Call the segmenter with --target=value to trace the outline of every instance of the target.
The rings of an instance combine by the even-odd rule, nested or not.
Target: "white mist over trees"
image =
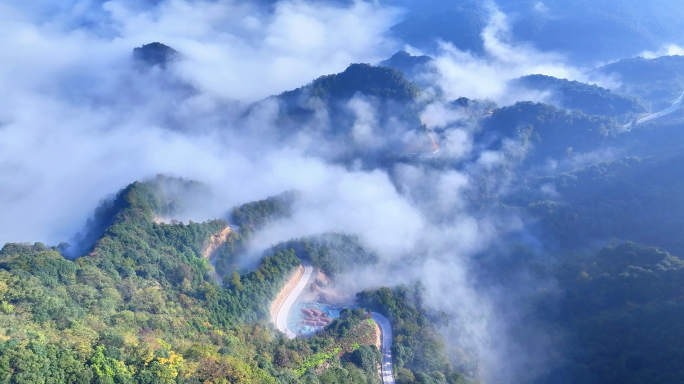
[[[203,236],[227,223],[209,219],[228,219],[230,208],[292,190],[298,194],[288,215],[264,222],[237,256],[239,267],[254,266],[277,244],[327,233],[348,234],[373,257],[371,262],[345,266],[334,281],[348,295],[382,286],[407,285],[394,292],[397,302],[416,306],[417,319],[431,319],[430,347],[443,343],[455,369],[472,379],[492,383],[516,383],[547,379],[565,357],[558,323],[544,323],[537,316],[548,299],[587,289],[582,279],[599,281],[608,269],[570,257],[544,258],[553,251],[583,251],[614,236],[661,246],[669,243],[652,234],[637,234],[616,212],[625,207],[640,212],[629,196],[675,196],[677,184],[659,184],[641,195],[628,187],[608,190],[620,205],[586,203],[575,195],[600,197],[606,190],[593,191],[593,183],[624,182],[628,175],[665,172],[658,164],[634,174],[641,160],[600,165],[560,176],[555,173],[615,158],[635,148],[653,156],[651,143],[676,138],[677,124],[656,127],[649,139],[621,128],[623,122],[647,111],[643,104],[628,96],[615,96],[603,88],[572,84],[610,104],[616,99],[633,102],[616,114],[589,115],[535,102],[563,104],[555,89],[527,89],[510,81],[528,75],[555,76],[547,82],[571,87],[563,79],[594,83],[617,92],[637,88],[642,98],[661,93],[613,71],[578,66],[568,53],[544,49],[516,38],[516,14],[489,2],[481,9],[484,22],[475,35],[481,49],[468,50],[442,38],[416,48],[399,39],[402,20],[411,21],[411,2],[350,1],[340,2],[290,0],[266,2],[164,0],[156,2],[43,2],[35,3],[0,2],[0,50],[10,53],[0,63],[0,241],[57,244],[74,236],[100,201],[132,182],[164,173],[206,183],[211,191],[197,205],[172,218],[195,223],[187,227]],[[169,261],[168,270],[170,292],[212,300],[222,295],[200,275]],[[400,49],[432,56],[413,74],[372,66]],[[162,42],[180,53],[164,65],[140,65],[132,50],[150,42]],[[259,287],[264,277],[260,270],[231,276],[225,300],[244,304],[244,286]],[[296,258],[286,249],[273,259],[280,279],[296,266]],[[410,144],[427,138],[440,148],[434,156],[421,156],[405,149]],[[676,274],[679,261],[656,251],[659,260],[638,265],[660,265],[662,274]],[[680,220],[671,209],[652,209],[676,228]],[[277,360],[286,368],[298,357],[277,349]],[[654,252],[629,246],[614,251],[648,255]],[[48,248],[34,246],[8,252],[41,253]],[[536,1],[534,12],[547,13],[553,8]],[[359,314],[348,314],[345,325],[361,323]],[[437,383],[450,369],[434,367]],[[143,227],[152,236],[157,227],[147,220]],[[262,302],[245,316],[254,321]],[[195,270],[209,271],[201,261],[193,261]],[[579,304],[569,297],[560,311]],[[275,291],[275,276],[263,291]],[[127,269],[123,278],[135,279],[136,273]],[[596,301],[594,311],[604,310],[604,301]],[[656,301],[676,297],[652,294]],[[634,50],[656,49],[647,44]],[[119,254],[116,262],[130,263]],[[372,305],[374,293],[365,294]]]

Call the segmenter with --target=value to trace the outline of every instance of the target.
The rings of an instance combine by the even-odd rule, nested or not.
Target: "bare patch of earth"
[[[210,241],[208,245],[203,252],[202,256],[206,259],[211,261],[216,255],[218,251],[225,244],[230,233],[232,232],[229,225],[220,232],[211,236]]]

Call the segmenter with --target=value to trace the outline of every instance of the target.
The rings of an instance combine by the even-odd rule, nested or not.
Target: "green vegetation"
[[[259,230],[268,223],[279,218],[288,217],[292,212],[292,206],[298,198],[298,193],[295,191],[288,191],[276,196],[269,197],[265,200],[249,202],[238,207],[234,207],[231,213],[231,221],[239,226],[239,231],[233,231],[227,235],[225,244],[220,248],[216,254],[214,263],[217,274],[223,278],[239,270],[238,264],[241,253],[245,251],[247,245],[253,236],[253,232]]]
[[[220,249],[216,253],[215,260],[213,260],[216,272],[223,280],[234,272],[240,271],[238,265],[240,256],[245,250],[251,238],[251,232],[244,230],[238,232],[234,231],[228,234],[226,241]]]
[[[649,59],[641,57],[620,60],[602,67],[598,70],[605,74],[615,74],[620,76],[620,80],[632,84],[642,84],[655,83],[667,81],[674,81],[680,79],[684,76],[684,56],[664,56],[659,58]]]
[[[287,140],[296,139],[304,127],[309,127],[317,138],[308,145],[307,153],[316,154],[334,162],[351,166],[361,158],[367,166],[381,166],[380,163],[387,161],[387,156],[406,146],[405,137],[397,133],[397,125],[415,129],[418,134],[423,130],[420,118],[420,106],[417,100],[420,90],[419,86],[406,79],[401,71],[393,68],[374,66],[367,64],[352,64],[344,72],[323,76],[303,87],[285,93],[273,98],[280,106],[277,121],[279,128],[277,134]],[[376,122],[373,127],[373,134],[382,140],[373,140],[373,150],[369,150],[369,143],[352,134],[357,111],[357,106],[351,100],[355,97],[361,97],[373,106],[373,115]],[[329,146],[320,146],[316,144],[320,139],[334,144],[335,150],[329,150]]]
[[[298,198],[298,193],[295,191],[288,191],[275,196],[269,197],[264,200],[247,203],[233,209],[231,216],[231,220],[243,230],[253,231],[261,228],[270,221],[283,217],[287,217],[291,215],[292,211],[292,206]]]
[[[647,113],[651,107],[645,102],[637,98],[614,93],[607,89],[594,85],[542,75],[530,75],[513,80],[510,84],[532,90],[550,92],[552,98],[558,99],[564,108],[579,110],[586,114],[594,115],[614,116]]]
[[[40,244],[6,244],[0,252],[0,383],[17,383],[278,383],[377,383],[360,367],[339,360],[317,370],[308,370],[299,380],[293,371],[317,354],[341,348],[340,353],[352,353],[348,346],[361,341],[355,332],[365,332],[366,322],[360,322],[341,335],[336,327],[329,334],[309,340],[287,340],[264,323],[270,316],[269,304],[299,261],[293,250],[283,250],[264,257],[257,270],[241,275],[234,272],[221,288],[210,276],[211,267],[201,254],[211,235],[225,229],[226,223],[219,220],[197,223],[167,225],[154,222],[169,207],[161,192],[163,183],[182,184],[183,180],[159,178],[150,182],[132,184],[118,193],[99,217],[111,222],[88,254],[74,260],[66,259],[53,248]]]
[[[334,277],[355,267],[377,263],[377,256],[373,253],[368,251],[361,245],[357,236],[338,233],[327,233],[320,235],[307,237],[298,240],[294,240],[278,245],[276,249],[294,249],[297,254],[303,259],[307,259],[315,266],[319,267],[329,276]]]
[[[674,101],[684,90],[684,56],[666,56],[653,59],[646,59],[641,57],[626,59],[601,67],[597,71],[603,75],[615,75],[621,83],[620,91],[639,96],[654,103],[656,111],[670,106]]]
[[[118,222],[129,221],[133,223],[146,223],[157,217],[163,218],[181,214],[195,207],[211,195],[207,186],[201,183],[181,178],[172,178],[161,175],[157,175],[153,182],[143,183],[136,182],[118,193],[116,197],[103,200],[96,209],[92,218],[87,220],[83,235],[79,233],[76,237],[76,252],[84,252],[92,248],[96,241],[102,237],[106,230]],[[198,245],[195,238],[185,244],[195,245],[194,252],[200,254],[199,250],[203,244]],[[216,225],[223,225],[215,222],[214,227],[207,230],[216,230]],[[178,243],[189,239],[179,239]],[[198,236],[206,236],[205,232]]]
[[[617,238],[662,247],[678,254],[684,252],[681,234],[684,230],[682,193],[684,176],[680,165],[684,158],[684,152],[664,157],[626,158],[613,161],[603,162],[551,177],[543,177],[532,180],[518,192],[512,204],[526,207],[527,211],[542,220],[541,225],[543,232],[565,248],[580,247],[592,242]],[[544,188],[555,191],[555,196],[544,192]]]
[[[538,316],[562,327],[562,331],[554,334],[556,345],[563,345],[560,365],[543,382],[557,382],[557,377],[567,377],[569,382],[598,383],[674,383],[684,381],[684,371],[678,368],[677,362],[684,347],[684,326],[680,319],[684,316],[684,262],[674,256],[655,248],[645,248],[629,242],[615,247],[603,248],[596,256],[568,258],[549,272],[560,283],[558,292],[548,291],[540,292],[536,299]]]
[[[302,372],[301,368],[313,368],[328,365],[332,367],[325,374],[320,377],[321,383],[357,383],[380,384],[378,372],[381,357],[380,353],[374,345],[375,341],[375,324],[366,322],[370,315],[360,308],[352,310],[347,308],[342,311],[339,318],[326,327],[324,331],[317,334],[308,343],[319,352],[311,356],[297,372]]]
[[[603,116],[590,116],[578,111],[569,112],[547,104],[528,102],[518,102],[512,106],[496,109],[491,117],[483,122],[484,134],[494,131],[502,135],[519,139],[525,148],[532,143],[534,150],[524,159],[529,163],[540,163],[549,158],[562,158],[574,152],[585,152],[593,150],[610,141],[619,131],[621,127],[614,119]]]
[[[335,320],[321,332],[317,333],[309,339],[296,339],[277,348],[274,357],[274,363],[283,367],[291,368],[294,376],[287,383],[304,383],[337,384],[347,383],[380,384],[380,379],[377,371],[381,353],[372,345],[375,341],[375,326],[364,321],[368,316],[364,310],[359,309],[355,310],[346,309],[341,312],[340,318]]]
[[[365,371],[369,373],[376,371],[382,360],[382,357],[379,352],[375,346],[367,345],[360,346],[359,344],[354,344],[354,350],[350,356],[350,360]]]
[[[181,57],[180,53],[172,48],[158,42],[154,42],[134,49],[133,54],[134,59],[147,65],[152,66],[158,65],[164,68],[168,63]]]
[[[303,363],[300,368],[295,369],[294,372],[301,376],[305,373],[307,369],[312,368],[317,368],[325,362],[329,360],[338,354],[343,350],[339,348],[334,348],[331,352],[323,353],[319,353],[312,356]]]
[[[398,52],[388,59],[379,63],[380,66],[395,68],[402,72],[407,78],[412,79],[422,71],[430,70],[426,67],[435,59],[429,56],[413,56],[404,50]]]
[[[315,80],[311,84],[293,91],[283,93],[280,97],[286,100],[295,100],[305,93],[309,96],[318,97],[324,100],[352,98],[357,92],[368,96],[376,97],[382,100],[395,100],[401,102],[409,102],[414,100],[418,94],[420,88],[404,78],[403,74],[397,69],[386,67],[378,67],[367,64],[352,64],[342,73],[323,76]]]
[[[394,340],[392,351],[396,379],[399,384],[426,383],[464,383],[469,381],[460,373],[453,370],[445,351],[444,343],[436,328],[436,324],[444,320],[444,315],[429,316],[429,312],[422,306],[421,297],[423,287],[419,284],[410,287],[401,285],[394,289],[386,288],[381,288],[377,290],[366,290],[357,294],[358,301],[361,306],[369,308],[386,316],[391,321]]]

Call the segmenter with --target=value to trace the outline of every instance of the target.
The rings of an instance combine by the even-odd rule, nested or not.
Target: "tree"
[[[365,345],[361,345],[359,348],[352,352],[350,360],[357,366],[365,371],[369,373],[376,372],[381,361],[381,357],[379,352],[375,346]]]

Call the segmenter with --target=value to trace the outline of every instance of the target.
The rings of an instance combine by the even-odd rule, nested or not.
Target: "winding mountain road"
[[[298,297],[302,292],[308,283],[313,271],[313,266],[307,261],[302,260],[301,262],[304,269],[304,273],[292,291],[291,291],[281,307],[277,310],[276,319],[276,328],[285,334],[289,338],[293,339],[296,338],[296,334],[290,330],[287,324],[287,317]],[[372,318],[378,325],[381,331],[381,351],[382,356],[381,377],[383,384],[395,384],[393,373],[393,365],[391,353],[392,341],[392,329],[389,320],[379,313],[372,312]]]
[[[393,374],[393,365],[391,353],[392,341],[393,340],[391,324],[383,315],[373,312],[372,314],[372,318],[379,326],[381,330],[381,351],[382,356],[381,373],[382,384],[394,384],[395,382]]]
[[[652,114],[636,121],[636,122],[625,125],[624,128],[630,128],[634,125],[638,125],[655,119],[672,113],[678,109],[684,99],[684,91],[678,99],[674,102],[672,106],[664,110],[654,114]]]

